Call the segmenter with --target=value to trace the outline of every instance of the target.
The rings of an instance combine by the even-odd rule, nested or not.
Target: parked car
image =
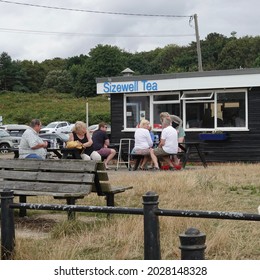
[[[73,126],[73,125],[66,121],[55,121],[57,122],[52,122],[50,123],[46,126],[40,130],[40,134],[45,133],[70,133]]]
[[[6,130],[2,129],[0,129],[0,151],[1,153],[5,153],[9,152],[9,149],[12,148],[18,148],[18,147],[20,143],[21,137],[19,137],[11,136]]]
[[[89,126],[88,129],[91,135],[92,135],[95,130],[98,130],[98,126],[100,125],[97,124],[96,124]],[[107,126],[107,132],[106,130],[107,134],[111,134],[111,127],[108,123]]]
[[[59,146],[61,149],[64,145],[64,143],[66,143],[69,139],[69,135],[64,133],[41,133],[43,134],[39,134],[39,135],[43,140],[48,141],[48,147],[51,147],[52,142],[56,141],[56,142]]]
[[[9,125],[4,125],[0,126],[0,129],[4,129],[5,130],[12,136],[17,136],[21,137],[24,132],[24,131],[28,128],[30,127],[27,125],[11,124],[7,124]]]

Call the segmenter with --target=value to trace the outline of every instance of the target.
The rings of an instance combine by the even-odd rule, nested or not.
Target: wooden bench
[[[97,168],[97,162],[91,162],[86,165],[82,165],[82,161],[60,160],[36,160],[32,159],[28,160],[20,159],[0,159],[0,191],[7,189],[14,191],[14,195],[19,196],[19,200],[21,203],[26,202],[27,196],[52,196],[55,198],[66,199],[68,205],[74,205],[77,199],[82,198],[91,193],[95,180],[95,172]],[[21,209],[20,216],[26,215],[26,210]]]
[[[132,154],[131,152],[131,157],[134,161],[133,171],[135,171],[139,168],[140,164],[144,157],[144,155],[136,154]],[[177,155],[178,158],[181,159],[185,156],[185,153],[183,152],[179,152],[176,154],[169,154],[169,156],[173,156]],[[161,165],[161,157],[158,157],[158,161],[160,167]]]
[[[69,160],[60,160],[8,159],[0,159],[0,191],[7,189],[14,191],[14,195],[19,196],[19,202],[26,203],[26,196],[52,196],[59,199],[66,199],[68,205],[74,205],[77,199],[83,198],[92,192],[96,192],[100,196],[105,196],[107,201],[107,206],[114,206],[114,194],[121,193],[133,187],[112,187],[109,181],[107,172],[103,163],[95,161]],[[25,216],[27,211],[21,208],[20,216]],[[71,213],[68,213],[70,218]]]

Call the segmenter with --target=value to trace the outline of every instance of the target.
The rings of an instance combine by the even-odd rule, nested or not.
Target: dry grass
[[[155,191],[159,196],[159,207],[165,209],[175,209],[229,211],[252,213],[257,213],[257,208],[260,204],[260,164],[223,164],[219,165],[211,165],[206,169],[196,166],[180,172],[163,171],[159,172],[145,172],[113,171],[109,174],[111,182],[115,185],[131,185],[135,187],[131,190],[116,196],[116,202],[119,206],[142,207],[142,196],[148,191]],[[115,259],[122,260],[143,259],[143,221],[142,216],[121,215],[114,215],[108,220],[105,214],[82,213],[78,214],[78,219],[74,222],[68,222],[66,213],[50,213],[34,211],[27,220],[26,226],[18,220],[17,225],[20,229],[28,228],[31,224],[35,233],[34,238],[26,236],[16,236],[16,259]],[[188,227],[195,227],[207,234],[206,245],[206,259],[226,259],[230,260],[255,259],[260,260],[260,222],[235,221],[193,218],[160,217],[162,259],[180,259],[179,240],[178,235],[184,232]],[[78,204],[93,205],[105,205],[104,198],[92,194],[83,200],[78,201]],[[43,213],[45,215],[40,226],[34,221],[41,218]],[[38,202],[46,202],[46,198],[31,198]],[[40,235],[44,230],[45,236]],[[40,238],[36,238],[38,234]]]

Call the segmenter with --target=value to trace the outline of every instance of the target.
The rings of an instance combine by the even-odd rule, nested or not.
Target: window
[[[124,124],[125,129],[131,129],[136,128],[137,124],[144,118],[149,120],[154,129],[161,129],[160,116],[159,118],[161,112],[168,112],[171,114],[180,115],[180,96],[179,92],[161,92],[157,93],[140,94],[138,95],[136,94],[125,94],[124,99],[125,117],[124,121],[125,125]]]
[[[214,91],[210,96],[208,93],[200,92],[195,92],[190,95],[184,93],[181,98],[183,101],[183,112],[184,128],[188,130],[208,130],[210,131],[215,129],[224,130],[234,130],[247,129],[247,90],[232,90]],[[202,96],[207,97],[202,99]]]
[[[126,112],[125,117],[125,128],[135,128],[139,123],[142,118],[150,120],[150,96],[127,96],[126,94],[125,99],[125,108]]]
[[[163,112],[167,112],[175,115],[180,116],[180,96],[179,92],[163,92],[158,94],[158,93],[153,95],[153,102],[152,100],[153,105],[153,109],[152,113],[153,117],[153,121],[150,122],[153,124],[153,129],[159,129],[161,128],[160,117],[160,113]]]

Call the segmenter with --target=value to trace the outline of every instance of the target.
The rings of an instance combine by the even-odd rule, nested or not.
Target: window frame
[[[149,97],[149,116],[146,116],[147,120],[148,118],[152,127],[153,127],[154,123],[154,112],[153,108],[154,104],[179,104],[180,108],[180,112],[181,110],[180,91],[164,91],[162,92],[156,92],[136,93],[125,93],[124,96],[123,100],[124,114],[124,118],[123,123],[124,129],[121,131],[127,131],[131,132],[136,130],[136,128],[130,128],[126,126],[127,124],[127,97]],[[177,99],[173,100],[169,100],[163,101],[164,100],[156,101],[154,100],[154,96],[159,96],[161,95],[173,95],[177,96]],[[160,131],[163,129],[153,129],[153,131]]]
[[[196,98],[188,99],[184,97],[185,92],[182,94],[181,99],[183,103],[182,102],[183,120],[183,127],[185,131],[190,132],[196,132],[196,131],[200,132],[204,131],[207,132],[211,132],[215,130],[228,131],[248,131],[248,89],[246,88],[238,88],[236,89],[217,89],[213,91],[213,100],[210,100],[206,98],[202,99],[200,97]],[[218,102],[217,97],[218,93],[238,93],[240,92],[244,93],[245,99],[245,126],[243,127],[217,127],[217,122]],[[190,104],[193,103],[214,103],[214,128],[187,128],[186,111],[186,104]],[[198,93],[198,97],[200,93],[204,93],[205,91],[201,90],[203,91],[199,91],[187,92],[190,93]]]

